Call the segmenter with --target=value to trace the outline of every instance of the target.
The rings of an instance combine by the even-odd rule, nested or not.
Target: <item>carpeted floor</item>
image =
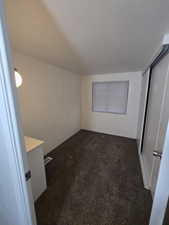
[[[142,179],[137,153],[137,149],[135,140],[121,137],[102,134],[82,130],[75,135],[63,144],[49,154],[55,159],[46,167],[48,190],[40,197],[36,203],[36,208],[38,225],[148,225],[151,203],[151,199],[150,192],[144,189]]]

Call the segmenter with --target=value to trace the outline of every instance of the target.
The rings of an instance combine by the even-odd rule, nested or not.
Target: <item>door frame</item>
[[[17,95],[14,77],[14,73],[9,42],[8,38],[4,12],[5,12],[4,1],[0,0],[0,101],[1,105],[0,110],[0,124],[1,122],[0,136],[2,143],[1,143],[4,148],[2,153],[5,154],[5,159],[7,159],[8,168],[9,170],[4,172],[9,172],[10,179],[10,183],[5,185],[11,185],[13,189],[13,194],[15,201],[13,207],[17,209],[15,215],[9,213],[7,217],[12,218],[16,221],[19,223],[16,225],[36,225],[35,213],[34,208],[34,204],[28,193],[28,188],[25,176],[24,158],[26,154],[24,143],[23,132],[21,127],[21,123],[19,110],[19,106],[17,100]],[[5,197],[8,199],[8,196]],[[8,193],[5,194],[8,195]]]

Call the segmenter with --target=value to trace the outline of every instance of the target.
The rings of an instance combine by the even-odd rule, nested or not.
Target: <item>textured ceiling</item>
[[[72,0],[6,0],[7,19],[13,48],[25,54],[33,56],[60,67],[76,72],[84,74],[90,74],[134,71],[143,70],[151,58],[161,41],[164,34],[169,31],[169,0]]]

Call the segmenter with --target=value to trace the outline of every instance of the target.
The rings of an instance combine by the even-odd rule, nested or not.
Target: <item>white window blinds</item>
[[[129,85],[129,81],[115,81],[111,82],[93,82],[92,98],[92,111],[95,112],[101,112],[114,113],[123,114],[127,113],[128,93]]]

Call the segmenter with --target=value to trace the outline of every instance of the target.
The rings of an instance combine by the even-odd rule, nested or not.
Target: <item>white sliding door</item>
[[[153,153],[155,151],[162,153],[163,146],[166,129],[169,116],[168,101],[169,103],[169,81],[168,77],[169,63],[169,55],[166,55],[152,70],[151,79],[151,83],[149,97],[148,109],[146,121],[145,133],[144,137],[142,157],[143,163],[148,181],[149,187],[154,194],[157,179],[160,160],[159,158],[154,156]]]

